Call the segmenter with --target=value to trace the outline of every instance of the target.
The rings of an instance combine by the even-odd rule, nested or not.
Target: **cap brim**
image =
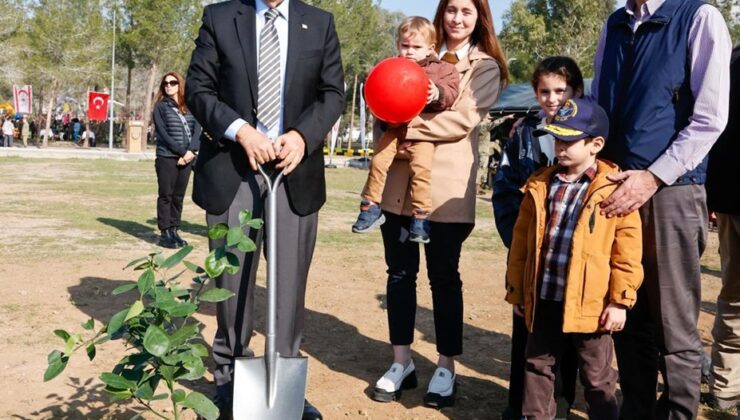
[[[575,141],[586,138],[590,135],[582,131],[569,128],[558,125],[549,124],[545,126],[534,131],[533,133],[535,136],[539,136],[547,134],[551,135],[555,138],[566,142]]]

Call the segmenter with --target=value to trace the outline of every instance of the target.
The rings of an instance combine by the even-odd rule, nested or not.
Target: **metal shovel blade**
[[[268,362],[266,357],[244,358],[235,359],[233,416],[234,420],[301,420],[304,406],[308,361],[307,357],[284,357],[277,354],[271,368],[267,367]]]

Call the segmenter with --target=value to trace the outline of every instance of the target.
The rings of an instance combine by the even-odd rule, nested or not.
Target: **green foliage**
[[[400,13],[392,13],[382,8],[379,3],[372,0],[307,0],[307,3],[331,12],[335,18],[336,29],[340,41],[343,65],[345,73],[346,91],[345,112],[342,121],[342,130],[349,126],[351,99],[355,75],[358,79],[358,86],[366,77],[370,69],[378,62],[383,59],[397,54],[395,42],[395,36],[397,28],[404,16]],[[359,117],[359,110],[355,109],[355,117]]]
[[[734,46],[740,45],[740,5],[737,0],[709,0],[710,3],[717,7],[724,17],[729,29],[732,41]]]
[[[502,44],[505,48],[510,61],[513,80],[517,82],[527,81],[536,63],[550,55],[564,55],[572,57],[579,65],[585,77],[590,77],[593,73],[593,58],[601,29],[607,17],[614,11],[615,0],[514,0],[510,8],[503,16],[504,25],[500,35]]]
[[[45,84],[57,84],[61,87],[84,89],[88,86],[105,81],[110,60],[110,32],[101,11],[102,7],[102,0],[37,0],[31,9],[32,18],[28,23],[27,35],[28,45],[23,54],[27,75]]]
[[[500,37],[510,61],[510,69],[514,82],[527,82],[534,67],[541,59],[554,55],[566,55],[575,59],[586,78],[593,76],[593,58],[601,29],[608,16],[615,10],[615,0],[514,0],[503,18],[504,22]],[[717,7],[725,18],[734,44],[740,43],[740,9],[736,6],[733,15],[733,5],[737,4],[737,0],[710,0],[709,2]]]
[[[113,289],[113,295],[136,291],[133,302],[112,316],[108,322],[95,330],[95,321],[91,319],[81,325],[87,337],[61,329],[52,332],[63,341],[63,350],[54,350],[47,356],[48,366],[44,374],[44,381],[49,381],[63,372],[71,356],[82,348],[91,361],[96,357],[98,345],[109,340],[121,340],[128,351],[109,372],[103,372],[100,376],[112,401],[134,400],[147,410],[163,418],[168,417],[155,411],[151,404],[154,400],[170,399],[175,420],[186,409],[190,409],[204,419],[217,419],[220,412],[206,396],[196,392],[187,393],[181,389],[174,389],[177,382],[198,380],[206,373],[203,358],[209,355],[200,335],[200,324],[191,318],[202,302],[221,302],[235,296],[230,290],[215,288],[205,289],[208,283],[225,271],[233,273],[239,270],[239,260],[230,250],[234,248],[255,250],[255,243],[244,233],[244,229],[260,229],[263,224],[262,219],[253,219],[251,212],[244,210],[239,215],[239,226],[230,228],[223,223],[209,230],[210,238],[227,238],[226,244],[211,251],[202,267],[185,260],[194,248],[187,245],[168,257],[156,252],[130,262],[126,267],[141,272],[136,282],[128,283]],[[183,286],[178,279],[186,272],[190,273],[192,281],[189,288]],[[169,272],[182,263],[186,269],[174,275]],[[163,393],[157,393],[160,387],[167,389]]]
[[[141,66],[148,67],[155,65],[167,71],[175,70],[184,75],[194,45],[192,40],[196,37],[202,11],[202,2],[197,0],[127,0],[119,11],[121,18],[120,24],[121,32],[119,37],[122,48],[120,60],[127,67]]]

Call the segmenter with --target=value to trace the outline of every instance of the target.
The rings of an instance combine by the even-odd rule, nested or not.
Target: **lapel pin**
[[[308,29],[308,26],[305,24],[301,24],[302,29]]]

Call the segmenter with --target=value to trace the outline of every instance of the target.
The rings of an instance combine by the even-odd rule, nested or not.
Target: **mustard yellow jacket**
[[[643,280],[642,258],[642,236],[639,212],[635,211],[627,216],[608,219],[600,214],[599,204],[616,189],[617,185],[607,179],[607,175],[619,172],[619,168],[611,162],[597,160],[597,174],[584,197],[581,211],[574,231],[565,289],[563,333],[595,333],[599,327],[599,317],[608,303],[619,303],[631,308],[636,300],[636,292]],[[525,194],[515,226],[506,277],[507,289],[506,300],[512,304],[524,305],[526,324],[531,332],[537,303],[537,282],[539,278],[541,251],[547,220],[547,199],[549,183],[558,166],[552,166],[535,172],[522,189]]]

